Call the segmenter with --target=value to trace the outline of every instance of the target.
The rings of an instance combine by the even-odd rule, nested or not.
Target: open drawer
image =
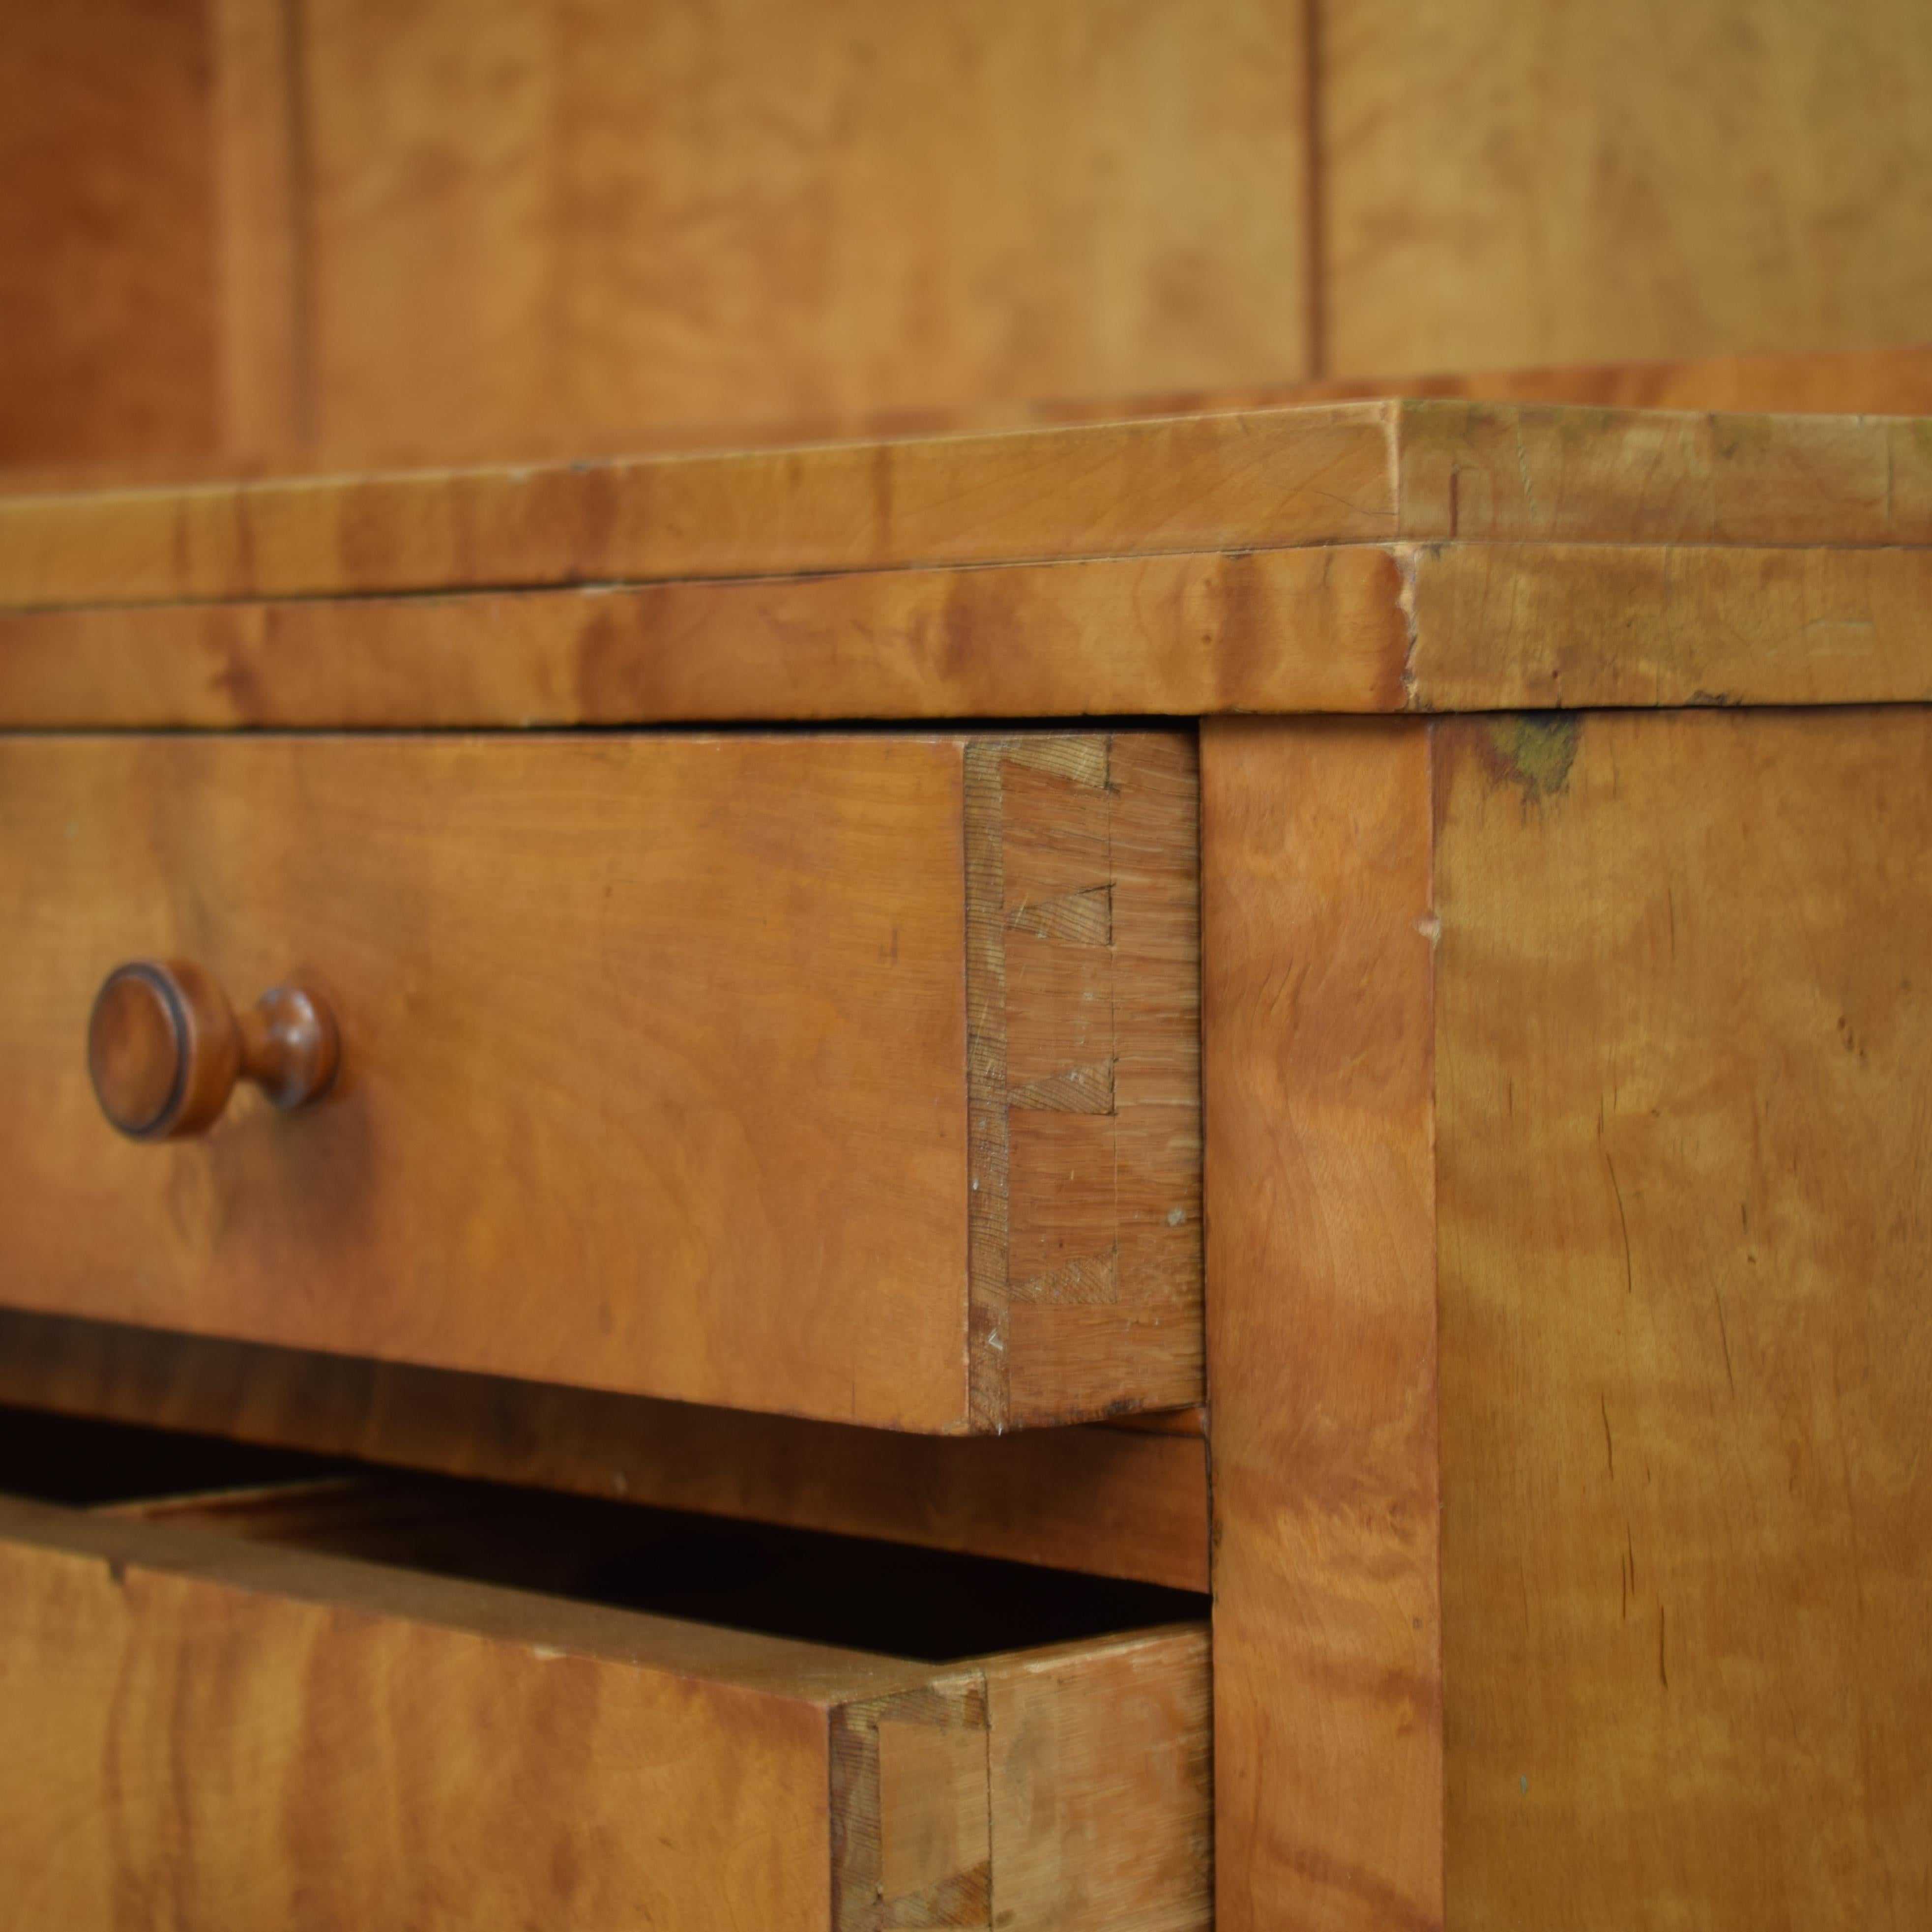
[[[859,1542],[451,1484],[355,1480],[91,1509],[0,1498],[0,1867],[9,1926],[583,1926],[702,1928],[1002,1928],[1004,1932],[1158,1931],[1204,1925],[1210,1917],[1207,1633],[1196,1623],[1112,1631],[1092,1626],[1198,1599]],[[1060,1641],[938,1660],[831,1642],[842,1626],[905,1652],[1035,1630]],[[602,1602],[481,1579],[593,1587]],[[694,1620],[736,1613],[814,1639]],[[613,1605],[671,1600],[681,1617]]]
[[[0,926],[10,940],[0,1005],[0,1300],[16,1307],[256,1342],[932,1433],[994,1432],[1198,1402],[1202,1355],[1196,766],[1191,733],[1154,732],[0,737]],[[282,1112],[235,1072],[258,994],[296,982],[332,1023],[340,1048],[270,1081],[284,1101],[320,1087],[313,1103]]]

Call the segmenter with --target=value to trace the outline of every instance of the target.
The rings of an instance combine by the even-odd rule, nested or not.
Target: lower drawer
[[[646,1512],[544,1498],[482,1508],[460,1485],[391,1489],[354,1483],[101,1511],[0,1498],[0,1923],[10,1926],[486,1927],[843,1928],[1181,1928],[1209,1920],[1207,1633],[1184,1624],[934,1661],[690,1619],[763,1602],[768,1627],[853,1628],[886,1640],[910,1596],[892,1584],[892,1548],[816,1539],[791,1550],[770,1588],[721,1526],[696,1538]],[[989,1566],[983,1591],[968,1584],[899,1648],[940,1648],[980,1611],[1007,1629],[1096,1618],[1097,1580],[1015,1587],[1016,1566]],[[555,1583],[590,1565],[607,1598],[677,1601],[680,1618],[478,1580],[508,1575]]]

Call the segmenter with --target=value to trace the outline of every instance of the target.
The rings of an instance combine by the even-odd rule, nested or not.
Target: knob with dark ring
[[[94,1004],[88,1031],[88,1062],[97,1097],[109,1121],[124,1136],[142,1141],[184,1138],[205,1132],[219,1118],[239,1078],[258,1084],[278,1108],[300,1107],[326,1094],[336,1076],[340,1054],[338,1029],[327,1004],[314,991],[295,984],[276,987],[238,1018],[218,985],[199,967],[184,961],[139,961],[119,966],[106,979]]]

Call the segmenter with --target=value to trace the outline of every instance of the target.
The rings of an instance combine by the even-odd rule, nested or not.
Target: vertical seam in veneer
[[[1304,248],[1306,378],[1318,381],[1328,374],[1328,353],[1326,193],[1322,76],[1324,38],[1322,0],[1302,0],[1303,67],[1302,114],[1304,150]]]
[[[1428,901],[1426,914],[1429,951],[1426,988],[1428,1075],[1427,1133],[1431,1278],[1432,1294],[1434,1411],[1432,1448],[1435,1477],[1434,1516],[1436,1585],[1434,1645],[1438,1775],[1435,1782],[1439,1870],[1436,1897],[1444,1923],[1448,1918],[1446,1777],[1441,1774],[1446,1760],[1446,1634],[1444,1625],[1444,1485],[1442,1456],[1442,1316],[1438,1155],[1437,1132],[1438,971],[1442,932],[1438,878],[1439,812],[1437,790],[1437,727],[1432,722],[1424,724],[1425,797],[1427,819]]]
[[[313,449],[316,440],[316,391],[314,202],[308,98],[304,0],[282,0],[284,57],[280,83],[285,92],[286,165],[290,217],[289,275],[290,384],[293,434],[298,448]]]

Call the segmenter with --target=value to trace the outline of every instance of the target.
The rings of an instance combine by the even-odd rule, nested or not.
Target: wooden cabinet
[[[0,874],[10,954],[0,1390],[11,1402],[1211,1593],[1215,1922],[1222,1930],[1881,1922],[1931,1886],[1932,1554],[1923,1288],[1931,1019],[1932,435],[1924,424],[1467,404],[1354,405],[608,464],[0,500]],[[620,1655],[548,1610],[507,1638],[502,1721],[586,1786],[586,1816],[645,1772],[527,1660],[560,1648],[648,1736],[689,1722],[693,1790],[728,1793],[672,1829],[658,1876],[677,1880],[743,1775],[804,1820],[773,1922],[826,1923],[832,1875],[862,1855],[856,1922],[998,1926],[1031,1880],[1002,1877],[1003,1752],[1059,1877],[1046,1922],[1198,1927],[1208,1906],[1179,1850],[1198,1784],[1162,1783],[1130,1900],[1080,1873],[1129,1876],[1088,1767],[1185,1763],[1198,1630],[1127,1617],[1017,1662],[1008,1643],[908,1674],[818,1658],[758,1675],[780,1632],[706,1638],[736,1662],[685,1670],[640,1625]],[[8,1531],[36,1604],[58,1568],[79,1612],[20,1640],[34,1736],[76,1739],[76,1814],[92,1828],[101,1737],[154,1768],[164,1732],[221,1777],[262,1737],[278,1778],[339,1749],[295,1659],[338,1670],[369,1710],[424,1660],[457,1734],[484,1723],[491,1665],[446,1661],[510,1624],[507,1586],[476,1576],[311,1622],[348,1586],[340,1549],[147,1543],[212,1528],[28,1514]],[[272,1119],[244,1094],[208,1139],[164,1148],[119,1141],[98,1120],[82,1053],[88,1000],[119,958],[158,952],[202,962],[236,999],[312,976],[340,1016],[342,1091]],[[105,1675],[139,1686],[128,1604],[208,1591],[196,1728],[110,1701]],[[1000,1713],[1012,1670],[1102,1678],[1049,1732]],[[909,1731],[841,1786],[836,1730],[880,1697],[912,1697]],[[556,1811],[536,1801],[504,1852],[560,1916]],[[200,1882],[194,1836],[142,1865],[177,1888]],[[440,1738],[396,1703],[395,1735],[442,1779]]]

